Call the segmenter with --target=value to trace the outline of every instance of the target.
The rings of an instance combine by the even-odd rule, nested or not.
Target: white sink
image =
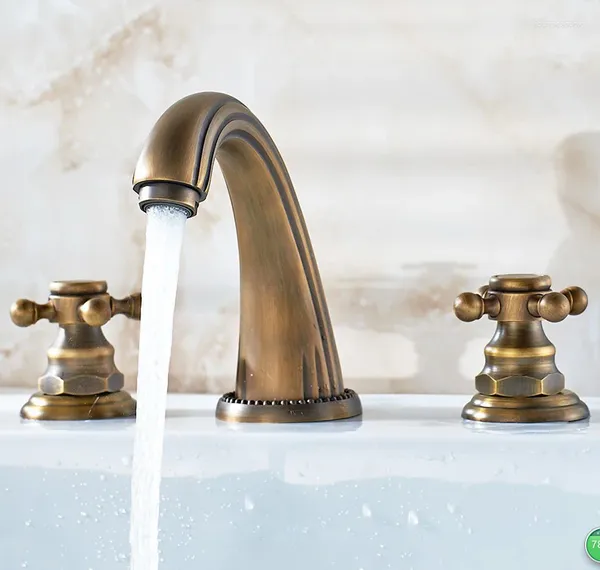
[[[600,422],[537,426],[497,426],[463,423],[459,412],[469,396],[363,396],[364,414],[362,420],[305,425],[234,425],[217,423],[213,415],[217,397],[172,395],[170,399],[166,434],[161,525],[162,570],[232,570],[239,567],[251,570],[439,570],[574,570],[597,567],[583,552],[587,532],[600,525]],[[134,426],[131,420],[77,423],[22,423],[17,413],[28,394],[0,395],[0,569],[5,570],[115,570],[127,568],[131,456]],[[588,399],[593,418],[600,417],[600,399]]]

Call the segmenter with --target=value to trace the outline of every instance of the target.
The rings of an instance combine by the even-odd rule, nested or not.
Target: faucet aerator
[[[186,211],[188,218],[194,217],[197,213],[198,204],[204,200],[207,194],[180,184],[171,182],[157,182],[153,183],[147,183],[134,188],[139,197],[139,205],[141,210],[146,212],[148,208],[154,205],[171,205],[179,207]]]

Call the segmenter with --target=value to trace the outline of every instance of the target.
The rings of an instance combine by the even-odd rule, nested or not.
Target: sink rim
[[[297,435],[321,433],[330,434],[353,433],[382,438],[413,439],[423,432],[438,432],[437,437],[444,439],[480,432],[513,434],[550,433],[561,434],[584,433],[600,438],[600,419],[600,397],[583,398],[591,410],[590,421],[550,424],[491,424],[465,421],[459,416],[462,409],[472,395],[410,394],[360,394],[363,405],[363,417],[336,421],[299,424],[241,424],[221,422],[215,418],[215,409],[220,396],[211,394],[177,393],[168,395],[167,402],[166,437],[173,435],[195,434],[212,435],[230,433],[258,434],[262,435],[293,434]],[[29,436],[60,432],[111,435],[129,433],[133,431],[135,420],[130,418],[114,420],[97,420],[70,422],[39,422],[20,419],[19,410],[30,394],[21,390],[2,389],[0,393],[0,438],[8,434]],[[404,423],[412,430],[397,429]]]

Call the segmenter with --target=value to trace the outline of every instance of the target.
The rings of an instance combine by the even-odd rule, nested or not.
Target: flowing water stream
[[[159,564],[158,536],[161,474],[165,417],[173,322],[182,243],[186,219],[186,214],[182,209],[164,205],[157,205],[148,208],[148,214],[142,289],[143,300],[140,336],[137,390],[137,413],[132,471],[130,543],[131,547],[130,570],[158,570]]]

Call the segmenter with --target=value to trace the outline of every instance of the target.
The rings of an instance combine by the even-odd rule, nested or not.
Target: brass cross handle
[[[113,316],[121,314],[133,319],[139,320],[141,315],[141,293],[135,293],[123,299],[117,299],[107,294],[107,285],[105,281],[59,281],[51,283],[49,301],[43,304],[39,304],[27,299],[19,299],[12,305],[10,313],[13,323],[21,327],[28,327],[43,319],[62,325],[77,324],[86,324],[93,327],[100,327],[106,324]]]
[[[569,287],[560,291],[551,291],[551,278],[546,275],[522,274],[493,275],[488,285],[481,288],[478,293],[463,293],[456,298],[453,310],[459,319],[467,322],[476,320],[487,314],[496,324],[494,335],[484,348],[485,363],[483,368],[475,377],[475,386],[477,393],[463,409],[462,417],[469,420],[492,422],[537,422],[576,421],[589,417],[589,410],[576,394],[566,389],[565,377],[555,363],[556,348],[545,334],[542,321],[560,322],[570,315],[579,315],[585,311],[588,301],[585,291],[579,287]]]
[[[534,295],[529,298],[527,306],[529,312],[532,316],[542,318],[550,322],[559,322],[565,319],[569,315],[578,315],[584,312],[588,304],[588,298],[586,293],[582,288],[575,286],[571,286],[560,291]]]
[[[121,314],[133,319],[139,320],[141,316],[141,293],[135,293],[123,299],[117,299],[107,294],[94,297],[90,299],[79,307],[79,314],[84,322],[91,326],[102,326],[108,322],[113,316]]]
[[[454,303],[454,313],[461,321],[470,322],[480,319],[485,313],[492,318],[498,315],[500,308],[498,297],[491,295],[487,297],[486,292],[480,293],[464,292],[457,297]]]
[[[56,311],[51,301],[44,304],[39,304],[27,299],[18,299],[12,306],[10,312],[11,319],[14,324],[20,327],[27,327],[33,325],[43,318],[53,323],[56,316]]]
[[[548,276],[528,275],[499,275],[491,278],[489,285],[481,288],[478,293],[465,292],[458,296],[454,303],[454,313],[462,321],[468,322],[479,320],[485,313],[492,319],[503,321],[525,321],[540,318],[550,322],[560,322],[570,315],[578,315],[584,312],[588,304],[588,296],[582,288],[574,286],[568,287],[559,292],[549,290],[552,282]]]

